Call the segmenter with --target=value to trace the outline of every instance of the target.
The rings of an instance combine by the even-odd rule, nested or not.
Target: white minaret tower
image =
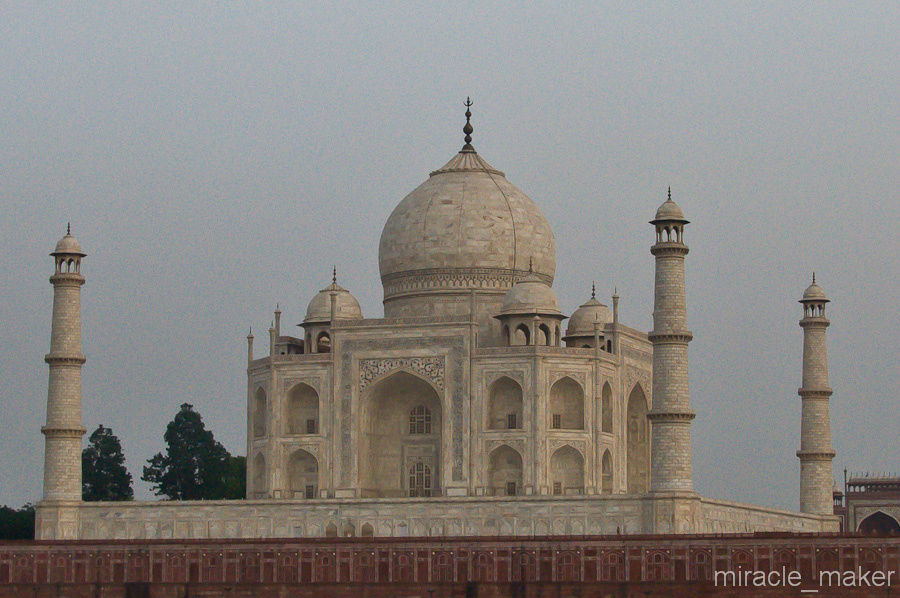
[[[80,290],[85,281],[80,271],[81,261],[85,254],[67,226],[67,233],[57,244],[53,253],[55,270],[49,280],[54,289],[50,352],[45,357],[49,370],[46,424],[41,430],[45,437],[43,499],[38,514],[37,528],[38,538],[61,538],[74,537],[77,532],[75,518],[62,512],[74,502],[80,502],[82,497],[81,440],[85,432],[81,417],[81,368],[85,362],[81,342]]]
[[[822,515],[833,515],[832,484],[832,460],[835,454],[831,447],[829,400],[833,390],[829,387],[826,342],[826,328],[831,324],[825,316],[825,307],[828,300],[823,291],[816,283],[813,273],[813,282],[805,291],[800,302],[803,306],[803,316],[799,323],[804,332],[802,375],[802,385],[798,392],[802,402],[801,439],[800,449],[797,453],[801,467],[800,496],[800,512]]]
[[[647,414],[652,423],[650,492],[692,492],[692,452],[690,424],[695,415],[689,407],[688,344],[693,337],[686,327],[685,258],[689,250],[683,239],[684,226],[688,223],[679,207],[672,201],[670,188],[668,198],[657,211],[655,219],[650,223],[655,226],[656,242],[650,250],[655,257],[654,327],[649,336],[653,349],[652,410]]]

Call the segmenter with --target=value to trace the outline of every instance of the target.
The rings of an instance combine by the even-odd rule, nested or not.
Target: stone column
[[[652,423],[651,436],[651,492],[692,492],[692,453],[690,424],[694,416],[689,407],[688,361],[688,344],[693,337],[686,327],[685,258],[689,250],[683,241],[684,225],[688,223],[680,209],[672,200],[670,191],[669,198],[659,209],[653,222],[656,232],[656,241],[650,252],[655,256],[654,329],[648,334],[653,347],[652,410],[647,414]]]
[[[800,512],[822,515],[833,515],[832,483],[832,460],[835,454],[831,447],[829,400],[833,390],[829,387],[826,344],[826,328],[831,324],[825,316],[825,305],[829,301],[813,277],[813,283],[808,287],[800,301],[803,305],[803,316],[799,323],[804,332],[802,375],[802,385],[798,392],[802,403],[801,436],[800,449],[797,453],[801,467],[800,494]]]

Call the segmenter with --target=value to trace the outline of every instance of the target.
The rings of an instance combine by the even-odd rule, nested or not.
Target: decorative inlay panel
[[[444,356],[434,356],[432,357],[413,357],[374,359],[360,359],[359,364],[359,389],[363,390],[374,380],[391,371],[404,368],[409,369],[421,375],[431,381],[439,389],[444,389]]]

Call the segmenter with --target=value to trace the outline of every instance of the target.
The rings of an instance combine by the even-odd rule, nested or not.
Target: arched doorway
[[[580,452],[568,445],[560,448],[553,453],[550,460],[550,479],[551,493],[555,495],[572,494],[582,494],[584,489],[584,459]]]
[[[315,390],[307,384],[300,383],[290,390],[287,408],[288,434],[317,434],[319,430],[319,397]]]
[[[900,523],[893,517],[881,511],[877,511],[863,519],[859,524],[857,529],[860,533],[878,535],[883,535],[900,534]]]
[[[647,493],[649,487],[650,461],[650,441],[647,401],[644,393],[640,385],[636,385],[630,393],[627,406],[626,440],[627,448],[627,492],[633,494]]]
[[[303,450],[298,450],[291,454],[287,465],[290,490],[294,498],[305,498],[310,499],[315,498],[318,492],[318,464],[316,458],[308,452]]]
[[[550,390],[550,429],[584,429],[584,393],[580,385],[569,377],[564,377],[553,384]]]
[[[440,486],[442,435],[442,406],[440,398],[432,386],[420,378],[404,371],[393,374],[373,385],[363,400],[362,418],[363,428],[359,461],[359,475],[362,497],[434,496],[440,493]],[[425,488],[426,479],[431,486]]]
[[[515,450],[505,444],[493,450],[490,455],[487,476],[490,493],[496,496],[508,495],[513,496],[522,492],[523,476],[523,464],[521,455]]]

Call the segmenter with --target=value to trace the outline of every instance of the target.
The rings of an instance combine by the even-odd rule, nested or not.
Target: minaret
[[[80,271],[81,260],[86,255],[67,227],[67,234],[58,242],[54,251],[55,272],[49,279],[54,289],[50,352],[45,357],[49,371],[46,425],[40,429],[45,437],[43,504],[80,501],[82,496],[81,439],[85,432],[81,417],[81,368],[85,362],[81,342],[80,290],[85,281]]]
[[[798,392],[802,402],[801,438],[800,449],[797,453],[801,467],[800,496],[800,511],[806,513],[824,515],[833,515],[832,490],[832,460],[835,454],[831,447],[829,399],[833,391],[829,388],[826,343],[826,328],[831,324],[825,316],[825,305],[829,301],[821,288],[817,285],[813,273],[813,282],[805,291],[800,302],[803,306],[803,316],[799,323],[804,332],[802,375],[802,385]]]
[[[647,414],[652,424],[650,492],[692,491],[692,452],[690,424],[695,415],[689,407],[688,344],[693,337],[686,327],[685,258],[689,250],[683,239],[684,225],[688,223],[679,207],[672,201],[670,188],[668,198],[657,211],[655,219],[650,223],[655,226],[656,242],[650,250],[655,257],[654,327],[649,336],[653,349],[652,410]]]

